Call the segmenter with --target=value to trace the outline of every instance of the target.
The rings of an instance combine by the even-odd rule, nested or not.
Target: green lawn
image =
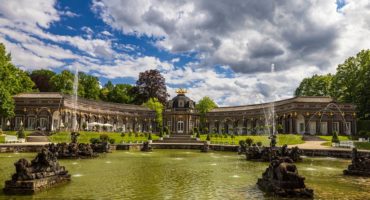
[[[5,143],[5,136],[0,136],[0,143]]]
[[[250,135],[246,136],[244,135],[242,136],[236,136],[233,140],[230,135],[226,138],[222,137],[211,137],[211,143],[234,144],[238,145],[240,140],[244,140],[247,138],[252,138],[255,144],[257,142],[262,142],[263,146],[267,146],[270,144],[270,140],[267,138],[270,136],[264,135]],[[301,135],[286,134],[281,134],[277,136],[277,145],[281,146],[282,145],[286,144],[290,145],[299,144],[305,143],[304,142]],[[201,135],[201,140],[205,142],[207,135]]]
[[[356,149],[357,148],[359,149],[370,150],[370,142],[355,142]]]
[[[138,137],[135,137],[135,134],[131,134],[125,133],[125,137],[121,137],[121,133],[113,132],[92,132],[82,131],[81,130],[79,138],[78,136],[78,142],[83,143],[89,143],[91,138],[99,138],[101,134],[106,134],[110,137],[108,138],[113,138],[115,141],[115,143],[119,143],[126,142],[124,143],[131,142],[138,142],[147,141],[147,137],[144,136],[144,134],[139,134]],[[70,141],[70,132],[59,132],[50,136],[49,137],[50,142],[59,143],[64,142],[69,143]],[[158,138],[159,137],[154,134],[152,134],[152,138],[153,140],[158,139]]]
[[[344,141],[351,140],[349,136],[338,136],[338,137],[340,141]],[[327,141],[331,141],[332,140],[332,136],[319,136],[320,138],[326,140]]]
[[[4,134],[9,135],[17,135],[17,131],[3,131]],[[27,131],[25,130],[24,132],[26,136],[27,136],[35,131]]]

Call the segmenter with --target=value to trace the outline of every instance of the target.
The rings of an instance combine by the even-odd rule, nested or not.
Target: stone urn
[[[196,141],[200,141],[200,137],[199,139],[197,136]]]
[[[152,144],[152,140],[148,140],[148,143],[151,144]]]
[[[160,137],[159,140],[162,141],[163,139],[163,137]]]
[[[17,140],[21,143],[25,143],[26,141],[26,139],[24,138],[20,138]]]

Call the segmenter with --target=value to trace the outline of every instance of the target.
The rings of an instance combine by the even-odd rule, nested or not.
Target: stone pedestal
[[[65,183],[70,181],[71,179],[69,174],[65,174],[67,175],[56,175],[40,179],[29,180],[21,181],[15,181],[9,180],[5,182],[5,187],[3,190],[5,194],[12,195],[29,195],[60,184]]]

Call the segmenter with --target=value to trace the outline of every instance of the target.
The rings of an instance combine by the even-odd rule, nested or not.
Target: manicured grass
[[[356,148],[366,150],[370,150],[370,142],[355,142],[355,144]]]
[[[252,138],[254,143],[261,142],[264,146],[268,146],[270,144],[270,140],[267,138],[270,136],[264,135],[243,135],[241,136],[237,136],[233,139],[232,140],[231,136],[227,136],[227,138],[223,137],[211,137],[211,143],[234,144],[238,145],[240,140],[246,140],[246,138]],[[299,144],[305,143],[304,142],[301,135],[286,134],[279,134],[277,137],[277,145],[281,146],[282,145],[286,144],[290,145]],[[207,135],[201,135],[201,140],[205,142]]]
[[[3,131],[4,134],[9,135],[17,135],[17,131]],[[27,131],[25,130],[24,132],[26,136],[27,136],[33,132],[35,131]]]
[[[5,136],[0,136],[0,143],[5,143]]]
[[[338,137],[340,141],[344,141],[351,140],[349,136],[338,136]],[[326,140],[327,141],[331,141],[332,140],[332,136],[319,136],[320,138]]]
[[[90,139],[93,138],[99,138],[101,134],[106,134],[111,138],[115,140],[115,143],[121,143],[123,142],[128,143],[147,141],[147,137],[142,133],[139,133],[135,138],[135,134],[131,134],[131,135],[127,133],[126,132],[124,137],[121,136],[121,133],[113,132],[94,132],[82,131],[81,130],[79,138],[78,136],[78,142],[83,143],[90,143]],[[64,142],[69,143],[70,141],[70,132],[59,132],[49,136],[49,140],[52,142],[56,143],[60,143]],[[157,138],[159,137],[154,134],[152,134],[152,139],[154,140],[159,139]]]

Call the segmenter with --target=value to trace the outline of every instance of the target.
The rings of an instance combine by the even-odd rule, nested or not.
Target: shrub
[[[340,142],[338,136],[337,132],[335,130],[333,133],[332,139],[332,143],[339,143]]]
[[[210,135],[211,134],[207,134],[207,136],[206,140],[209,141],[211,140]]]
[[[125,137],[125,133],[122,132],[121,135],[121,137]]]
[[[95,138],[91,138],[90,141],[90,143],[94,144],[102,142],[99,140],[101,139]]]
[[[17,132],[18,139],[19,138],[25,138],[24,128],[23,130],[22,126]]]
[[[113,138],[109,138],[109,142],[110,144],[114,144],[115,143],[115,139]]]
[[[205,127],[204,130],[205,133],[208,133],[209,131],[208,127]]]
[[[245,143],[248,145],[246,146],[251,146],[253,143],[253,139],[248,137],[247,137],[245,141]]]
[[[262,145],[262,142],[260,141],[259,141],[255,144],[259,147],[263,146]]]
[[[0,135],[3,135],[3,131],[0,127]]]
[[[164,137],[163,136],[163,130],[160,130],[159,135],[160,138]]]
[[[149,133],[148,140],[152,140],[152,136],[151,133]]]
[[[196,134],[196,138],[200,138],[200,133],[198,131]]]
[[[136,136],[134,137],[139,137],[139,133],[136,132],[134,135]]]
[[[110,137],[106,134],[101,134],[100,136],[100,140],[103,142],[108,142],[109,138]]]
[[[87,123],[85,121],[82,125],[83,130],[86,130],[87,126]]]
[[[245,146],[246,145],[246,141],[242,140],[239,140],[239,145],[241,146]]]

